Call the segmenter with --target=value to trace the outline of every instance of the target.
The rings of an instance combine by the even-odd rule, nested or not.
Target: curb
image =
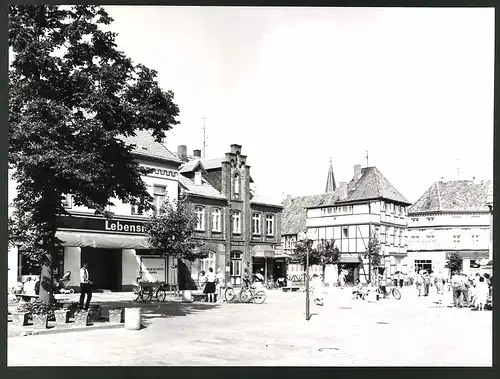
[[[54,328],[50,329],[32,330],[23,330],[21,329],[13,331],[13,335],[9,335],[8,338],[12,337],[29,336],[39,335],[54,334],[68,333],[73,332],[80,332],[98,330],[115,329],[124,328],[124,322],[119,324],[92,325],[86,326],[76,327]]]

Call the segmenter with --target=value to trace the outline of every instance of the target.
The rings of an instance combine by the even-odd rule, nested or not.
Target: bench
[[[31,302],[37,299],[38,299],[39,296],[35,294],[36,295],[24,294],[16,294],[16,298],[17,298],[26,302]]]
[[[298,286],[292,286],[288,287],[282,287],[282,291],[285,292],[295,292],[300,290],[300,287]]]

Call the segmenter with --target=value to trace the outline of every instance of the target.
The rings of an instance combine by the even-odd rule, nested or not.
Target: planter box
[[[33,325],[35,329],[45,329],[47,328],[48,320],[48,315],[44,315],[32,314]]]
[[[90,306],[90,307],[88,311],[90,320],[95,321],[99,321],[102,317],[102,307],[99,305]]]
[[[62,310],[58,310],[54,311],[56,325],[63,325],[67,323],[69,318],[69,311],[66,309],[60,309]]]
[[[116,309],[110,309],[109,312],[109,322],[112,323],[117,324],[122,323],[123,319],[123,309],[119,308],[114,308]]]
[[[80,311],[75,313],[75,325],[78,326],[86,326],[88,325],[89,317],[89,311]]]
[[[29,313],[27,312],[13,312],[12,315],[13,325],[18,326],[26,326],[28,323],[28,319]]]

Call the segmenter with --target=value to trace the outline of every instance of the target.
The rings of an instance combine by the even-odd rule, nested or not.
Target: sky
[[[369,165],[374,166],[411,202],[416,201],[435,180],[473,179],[492,179],[493,161],[494,9],[481,8],[276,8],[121,6],[110,6],[105,8],[114,19],[110,29],[118,33],[117,46],[135,61],[157,71],[160,85],[164,90],[172,90],[180,109],[179,124],[167,133],[166,146],[175,153],[179,144],[187,145],[188,153],[203,148],[203,116],[206,121],[206,158],[222,157],[234,142],[242,146],[242,154],[246,155],[259,197],[280,203],[284,195],[300,196],[324,193],[329,164],[331,158],[337,184],[352,179],[354,164],[366,165],[366,150],[369,156]]]

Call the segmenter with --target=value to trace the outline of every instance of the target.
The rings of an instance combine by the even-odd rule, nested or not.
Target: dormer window
[[[202,183],[202,173],[198,171],[196,173],[195,171],[194,184],[196,185],[200,185],[201,187]]]

